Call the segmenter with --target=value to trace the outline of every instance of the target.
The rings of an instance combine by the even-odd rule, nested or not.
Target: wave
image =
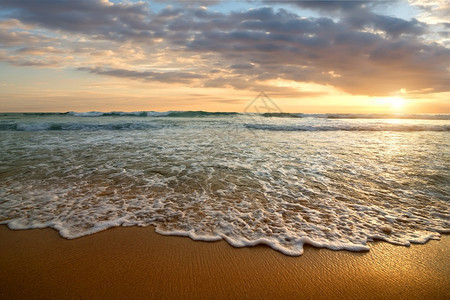
[[[330,119],[402,119],[435,120],[450,120],[450,114],[345,114],[337,114],[333,113],[321,114],[289,113],[282,112],[272,113],[250,113],[228,112],[189,111],[165,111],[161,112],[157,111],[145,111],[125,112],[121,111],[103,112],[99,111],[81,112],[72,112],[54,113],[0,113],[0,117],[35,116],[63,116],[86,117],[170,117],[182,117],[186,118],[205,117],[217,117],[232,116],[253,115],[269,118],[307,118]]]
[[[297,125],[283,125],[261,124],[245,124],[246,128],[258,130],[277,131],[397,131],[404,132],[427,131],[432,131],[441,132],[450,131],[450,125],[426,125],[394,124],[362,125],[358,125],[342,124],[334,126],[319,126]]]
[[[240,113],[234,112],[215,112],[197,111],[182,111],[178,112],[171,112],[165,116],[170,117],[195,117],[214,116],[230,116],[237,115]]]
[[[450,115],[444,114],[327,114],[322,116],[325,118],[332,119],[410,119],[431,120],[450,120]]]
[[[243,123],[233,125],[229,122],[223,126],[238,126],[252,130],[271,131],[302,131],[306,132],[319,131],[364,131],[371,132],[383,131],[414,132],[426,131],[435,132],[450,132],[450,125],[434,124],[393,124],[389,123],[363,124],[352,124],[348,123],[342,124],[312,124],[312,122],[307,122],[304,124],[285,124]],[[0,131],[74,131],[127,130],[149,130],[181,126],[172,122],[156,123],[149,120],[140,122],[93,122],[89,123],[79,122],[57,122],[53,121],[37,122],[22,122],[0,121]]]
[[[274,117],[279,118],[301,118],[309,116],[301,113],[264,113],[260,114],[264,117],[268,117],[270,118]]]
[[[161,112],[147,111],[125,112],[117,111],[109,112],[91,111],[89,112],[67,112],[66,114],[71,116],[80,117],[102,117],[113,116],[118,117],[122,116],[133,117],[143,117],[164,116],[166,115],[170,112]]]
[[[95,124],[83,123],[68,123],[46,122],[38,122],[34,123],[0,123],[0,131],[87,131],[110,130],[135,130],[158,129],[165,126],[161,124],[143,123],[130,122],[122,123]]]
[[[240,113],[234,112],[218,112],[196,111],[168,111],[164,112],[150,111],[124,112],[101,112],[93,111],[91,112],[69,112],[66,114],[78,117],[91,117],[114,116],[119,116],[142,117],[197,117],[220,116],[228,116],[237,115]]]
[[[408,119],[431,120],[450,120],[450,115],[446,114],[314,114],[292,113],[284,113],[266,113],[260,114],[265,117],[273,118],[271,117],[282,118],[308,118],[335,119]]]

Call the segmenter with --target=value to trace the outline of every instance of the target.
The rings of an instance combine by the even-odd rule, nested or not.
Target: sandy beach
[[[234,248],[223,242],[196,242],[184,237],[162,236],[155,233],[153,227],[123,227],[110,229],[100,233],[72,240],[63,239],[52,229],[40,229],[21,231],[11,231],[5,226],[0,226],[0,299],[32,298],[37,299],[161,298],[169,299],[178,298],[273,298],[277,297],[298,298],[350,298],[381,299],[392,298],[415,299],[450,299],[450,236],[443,236],[441,241],[431,241],[424,245],[413,245],[409,248],[381,242],[371,243],[371,252],[334,251],[306,246],[304,255],[297,257],[288,257],[265,246]]]

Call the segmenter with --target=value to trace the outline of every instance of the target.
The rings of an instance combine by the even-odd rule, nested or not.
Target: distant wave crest
[[[64,131],[68,130],[75,131],[87,131],[110,130],[137,130],[158,129],[164,127],[164,126],[160,124],[144,123],[128,122],[120,123],[96,124],[76,123],[70,122],[66,123],[48,122],[20,123],[0,123],[0,131]]]
[[[150,117],[197,117],[216,116],[220,116],[237,115],[240,113],[232,112],[218,112],[196,111],[168,111],[164,112],[150,111],[124,112],[101,112],[94,111],[90,112],[69,112],[66,114],[78,117],[92,117],[113,116]]]
[[[407,119],[430,120],[450,120],[450,115],[446,114],[314,114],[292,113],[264,113],[261,115],[265,117],[288,118],[308,118],[335,119]]]
[[[245,124],[246,127],[250,129],[262,130],[275,131],[399,131],[403,132],[426,131],[436,131],[440,132],[445,131],[450,131],[450,125],[427,125],[419,124],[421,125],[405,124],[387,124],[355,125],[343,124],[331,126],[319,126],[297,125],[284,125],[262,124]]]

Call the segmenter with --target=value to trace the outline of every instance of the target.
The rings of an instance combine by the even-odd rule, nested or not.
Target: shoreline
[[[272,298],[277,297],[300,298],[357,298],[384,299],[388,298],[429,299],[450,299],[450,236],[443,234],[440,241],[431,240],[425,244],[414,244],[409,247],[397,246],[383,242],[370,242],[370,251],[357,252],[335,251],[306,245],[303,255],[296,257],[287,256],[266,246],[235,248],[224,241],[210,242],[194,241],[187,237],[165,236],[155,233],[154,227],[116,227],[91,235],[71,240],[61,238],[55,229],[10,230],[6,225],[0,225],[0,238],[2,245],[0,252],[0,299],[35,298],[49,299],[110,298],[230,298]]]

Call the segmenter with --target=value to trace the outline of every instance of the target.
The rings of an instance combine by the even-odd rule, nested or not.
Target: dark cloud
[[[357,10],[357,13],[346,14],[342,22],[353,28],[358,30],[370,28],[381,31],[392,37],[397,37],[403,34],[417,36],[421,35],[427,32],[427,25],[415,19],[408,21],[395,17],[376,14],[366,9]]]
[[[19,48],[16,52],[16,53],[24,55],[28,55],[39,56],[50,54],[59,54],[63,53],[63,51],[56,49],[52,47],[22,47],[24,48]]]
[[[253,64],[249,63],[242,63],[240,64],[234,64],[229,67],[231,69],[235,69],[239,70],[246,69],[253,69],[255,66]]]
[[[380,15],[373,12],[371,8],[382,6],[388,6],[401,1],[386,1],[382,0],[378,1],[360,1],[356,0],[338,1],[325,0],[319,1],[265,1],[268,3],[283,3],[297,6],[301,8],[316,10],[327,14],[337,12],[345,20],[344,23],[354,28],[363,29],[369,26],[374,28],[374,29],[383,31],[387,34],[396,37],[402,34],[420,35],[426,33],[426,25],[414,19],[408,21],[398,18],[390,16]]]
[[[154,81],[165,82],[169,83],[174,82],[188,83],[195,79],[200,79],[204,76],[193,73],[185,72],[164,72],[142,71],[138,71],[123,69],[105,69],[98,67],[81,67],[77,69],[81,71],[86,71],[93,74],[104,75],[123,78],[143,80],[144,81]]]
[[[120,4],[106,3],[100,0],[79,0],[75,1],[59,0],[42,0],[38,1],[30,0],[0,0],[0,8],[6,9],[10,17],[18,19],[25,23],[34,24],[55,30],[86,34],[99,38],[120,40],[141,39],[148,39],[153,37],[154,28],[150,25],[148,5],[143,2],[135,3]]]
[[[432,87],[433,91],[449,90],[445,83],[449,81],[448,62],[450,58],[450,50],[437,44],[425,44],[414,36],[424,32],[423,24],[415,20],[407,21],[396,18],[369,13],[362,23],[358,24],[349,16],[338,21],[326,18],[299,19],[296,15],[283,10],[275,11],[270,8],[263,8],[244,13],[232,13],[227,18],[237,25],[235,29],[227,31],[212,30],[195,34],[192,40],[187,45],[191,51],[202,52],[216,52],[231,60],[248,61],[258,65],[252,71],[255,80],[263,80],[280,78],[301,81],[308,81],[333,85],[353,94],[386,95],[403,87],[411,90]],[[231,85],[241,88],[242,83],[230,80]],[[331,71],[339,76],[323,75]],[[286,72],[286,66],[291,66],[291,72]],[[248,75],[247,70],[241,70],[242,74]],[[370,24],[374,31],[366,30]],[[222,81],[214,80],[215,86]],[[374,32],[380,30],[384,35]]]
[[[183,5],[188,6],[196,6],[200,5],[205,6],[214,5],[222,1],[223,0],[177,0],[175,3]],[[171,4],[173,4],[175,2],[173,0],[156,0],[156,2]]]
[[[268,4],[280,4],[293,5],[298,7],[307,9],[316,10],[327,13],[347,11],[346,12],[357,10],[363,8],[380,4],[388,1],[370,1],[348,0],[341,1],[339,0],[319,0],[315,1],[301,0],[265,0],[264,2]],[[389,2],[396,1],[394,0]]]

